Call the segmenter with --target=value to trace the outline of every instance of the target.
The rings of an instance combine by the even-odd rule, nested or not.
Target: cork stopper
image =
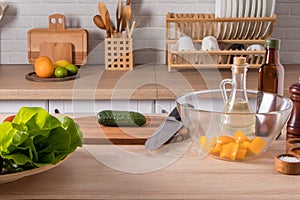
[[[233,61],[232,70],[233,73],[243,73],[246,69],[244,68],[247,68],[246,59],[245,57],[234,57]]]
[[[243,66],[246,62],[246,58],[244,57],[234,57],[233,64],[236,65],[242,65]]]

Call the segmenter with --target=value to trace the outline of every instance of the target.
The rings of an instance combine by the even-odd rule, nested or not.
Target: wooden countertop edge
[[[150,64],[147,66],[142,66],[137,68],[130,72],[120,72],[114,73],[105,71],[104,66],[91,65],[83,66],[81,69],[82,76],[77,80],[73,80],[60,83],[46,83],[32,82],[25,80],[24,75],[27,71],[32,71],[32,65],[0,65],[0,100],[109,100],[113,99],[120,100],[174,100],[176,97],[189,92],[206,89],[204,82],[198,78],[201,77],[201,70],[198,70],[199,73],[195,73],[191,70],[176,70],[176,72],[167,72],[167,65]],[[285,95],[289,97],[289,91],[287,87],[298,80],[300,72],[298,65],[295,64],[291,65],[286,65],[285,82]],[[256,89],[257,75],[257,69],[249,69],[247,80],[250,84],[249,89]],[[89,81],[99,77],[102,72],[98,87],[89,84]],[[226,78],[230,75],[230,70],[221,69],[220,74]],[[184,81],[188,80],[188,89],[178,81],[178,77],[183,77]],[[124,85],[121,80],[121,86],[118,82],[125,77]],[[14,82],[11,86],[8,83],[9,81]],[[145,76],[145,80],[140,78]],[[216,87],[218,81],[215,81]],[[83,84],[82,89],[80,84]],[[140,84],[140,86],[134,84]],[[80,88],[75,88],[79,86]]]

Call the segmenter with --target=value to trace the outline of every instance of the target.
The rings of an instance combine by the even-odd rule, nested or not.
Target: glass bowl
[[[226,113],[224,111],[226,104],[223,100],[222,94],[223,90],[206,90],[186,94],[177,98],[176,101],[177,107],[184,125],[188,130],[192,138],[196,140],[197,148],[200,157],[204,157],[209,154],[216,158],[224,160],[239,161],[247,160],[255,158],[259,156],[266,151],[269,146],[276,138],[282,130],[290,115],[293,105],[292,101],[286,97],[269,93],[247,90],[246,93],[251,112],[246,113],[242,112]],[[226,90],[227,96],[231,95],[231,90]]]

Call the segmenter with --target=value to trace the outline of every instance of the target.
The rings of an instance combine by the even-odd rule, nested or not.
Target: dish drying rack
[[[166,17],[166,39],[167,51],[166,58],[168,66],[168,71],[170,71],[174,68],[210,68],[214,67],[221,68],[230,68],[232,64],[234,56],[245,56],[250,67],[253,68],[259,68],[264,61],[265,51],[266,50],[227,50],[232,44],[243,44],[246,49],[253,44],[259,44],[264,45],[265,39],[271,36],[277,16],[275,14],[271,17],[233,18],[215,18],[215,14],[184,14],[168,13]],[[176,48],[177,40],[183,36],[189,36],[193,40],[194,44],[202,44],[203,39],[207,36],[214,36],[218,42],[220,50],[213,50],[205,51],[201,50],[189,51],[179,51]]]

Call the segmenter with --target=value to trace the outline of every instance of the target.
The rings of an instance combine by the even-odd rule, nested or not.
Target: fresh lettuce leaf
[[[0,154],[4,161],[4,166],[9,166],[9,171],[18,171],[42,166],[48,164],[55,164],[64,158],[69,154],[75,151],[76,148],[82,146],[82,133],[79,126],[69,117],[65,116],[61,116],[57,118],[51,115],[44,109],[37,107],[24,107],[19,110],[12,122],[4,122],[0,124]]]

